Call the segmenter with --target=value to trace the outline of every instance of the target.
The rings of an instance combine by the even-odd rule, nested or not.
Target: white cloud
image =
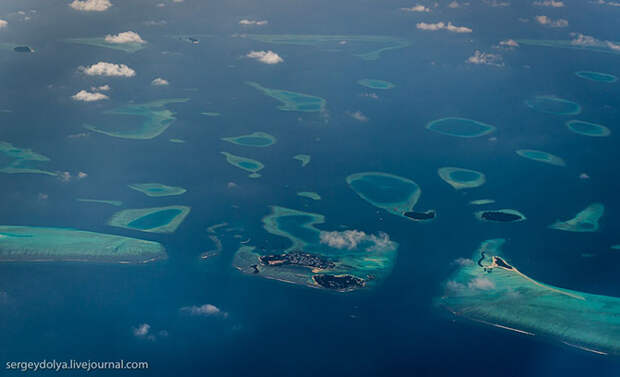
[[[91,90],[94,92],[104,91],[108,91],[112,89],[111,88],[108,84],[97,87],[91,87]]]
[[[609,1],[600,0],[596,1],[592,1],[592,3],[601,5],[605,5],[617,7],[620,7],[620,2],[613,1]]]
[[[416,24],[416,27],[421,30],[430,31],[447,30],[451,32],[462,33],[471,33],[472,29],[465,27],[454,26],[450,21],[446,25],[444,22],[432,23],[427,23],[421,22]]]
[[[496,54],[486,53],[476,50],[473,55],[468,58],[466,62],[470,64],[483,64],[497,66],[504,66],[501,56]]]
[[[336,249],[345,249],[352,250],[361,247],[366,251],[378,251],[394,249],[396,247],[396,243],[390,240],[390,238],[388,234],[381,232],[378,235],[368,234],[362,231],[354,230],[347,230],[342,232],[336,231],[320,231],[320,242]]]
[[[477,277],[468,282],[468,286],[470,289],[489,290],[494,289],[495,285],[492,281],[487,278],[483,277]]]
[[[109,0],[75,0],[68,5],[75,10],[84,11],[104,11],[113,6]]]
[[[535,16],[535,19],[539,24],[544,25],[551,27],[557,28],[566,27],[568,26],[568,21],[564,19],[560,19],[554,20],[548,17],[543,15],[538,15],[540,16]]]
[[[431,12],[431,9],[422,5],[418,4],[417,5],[407,8],[399,8],[403,11],[410,12]]]
[[[184,1],[185,0],[171,0],[175,3],[180,3]]]
[[[492,7],[507,7],[511,4],[509,2],[494,0],[483,0],[484,3]]]
[[[509,40],[504,40],[499,42],[499,46],[503,47],[512,48],[519,47],[519,43],[512,39],[507,39]]]
[[[148,324],[145,323],[140,325],[136,328],[133,328],[133,332],[134,336],[141,337],[145,337],[149,334],[151,326]]]
[[[468,6],[471,4],[467,2],[461,3],[460,3],[455,0],[448,4],[448,7],[451,8],[456,9],[454,8],[459,8],[463,7]]]
[[[126,65],[122,64],[116,64],[105,62],[100,62],[93,65],[86,67],[80,67],[79,69],[86,74],[90,76],[101,76],[124,77],[131,77],[135,76],[135,71]]]
[[[87,173],[79,171],[77,175],[77,179],[83,179],[87,177],[88,175]]]
[[[110,98],[106,95],[102,93],[94,92],[89,92],[85,90],[82,90],[72,96],[71,98],[76,101],[88,102],[92,102],[97,101],[109,99]]]
[[[147,43],[140,36],[139,34],[132,31],[128,31],[126,32],[122,32],[116,35],[109,35],[111,34],[106,35],[105,40],[106,42],[118,44],[133,43],[138,43],[142,44]]]
[[[536,6],[549,7],[553,7],[555,8],[564,7],[565,5],[563,1],[549,0],[544,0],[542,1],[536,1],[532,4]]]
[[[276,64],[280,63],[284,61],[278,54],[270,50],[268,51],[252,51],[247,54],[246,57],[255,59],[263,63],[268,64]]]
[[[268,21],[266,20],[255,20],[243,19],[239,21],[239,24],[244,25],[253,25],[262,26],[268,24]]]
[[[0,29],[3,29],[7,27],[8,26],[8,22],[5,20],[0,19]]]
[[[370,119],[360,111],[355,111],[357,112],[349,113],[348,113],[351,117],[361,122],[366,122]]]
[[[223,311],[215,305],[209,304],[203,304],[205,305],[198,306],[194,305],[180,308],[180,311],[188,314],[194,316],[201,316],[215,317],[228,318],[228,313]]]
[[[160,77],[159,77],[152,80],[151,85],[154,86],[165,86],[169,85],[169,82],[166,80]]]

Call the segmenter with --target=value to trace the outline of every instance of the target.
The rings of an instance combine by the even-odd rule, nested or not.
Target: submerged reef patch
[[[168,186],[163,184],[157,183],[140,183],[136,184],[131,184],[127,186],[134,190],[139,191],[150,197],[175,196],[183,194],[187,191],[185,188],[174,186]]]
[[[373,79],[362,79],[357,81],[358,84],[365,87],[373,89],[381,90],[385,90],[394,88],[395,86],[396,85],[388,81]]]
[[[83,127],[89,130],[95,132],[114,137],[128,139],[138,139],[142,140],[155,138],[161,134],[173,123],[175,119],[175,113],[165,108],[170,104],[187,102],[189,98],[178,98],[174,99],[165,99],[142,104],[131,104],[103,112],[108,115],[139,117],[146,118],[137,127],[135,120],[128,122],[116,122],[114,127],[108,126],[104,129],[91,125],[85,124]]]
[[[255,132],[250,134],[234,137],[230,137],[222,138],[222,140],[238,145],[244,146],[257,147],[267,147],[273,145],[277,141],[275,137],[267,133],[263,132]]]
[[[257,178],[261,176],[258,172],[264,168],[264,165],[259,161],[244,157],[234,155],[230,153],[226,152],[220,152],[225,156],[228,163],[234,166],[246,171],[251,172],[249,176],[251,178]]]
[[[592,81],[606,83],[615,83],[618,79],[617,77],[611,74],[604,73],[600,72],[586,71],[579,71],[574,74],[580,78]]]
[[[306,94],[279,89],[274,89],[266,88],[255,82],[246,82],[246,84],[252,86],[266,95],[276,99],[283,103],[277,108],[283,111],[315,112],[320,112],[324,110],[326,104],[326,100],[322,98]]]
[[[486,182],[486,178],[484,174],[475,170],[453,167],[444,167],[437,170],[440,178],[457,190],[461,189],[478,187],[482,185]]]
[[[56,176],[57,172],[48,171],[40,169],[38,166],[51,160],[47,157],[37,153],[29,149],[21,148],[14,146],[7,142],[0,141],[0,173],[15,174],[23,173],[38,174],[42,174]]]
[[[599,228],[599,221],[604,213],[604,205],[600,203],[593,203],[588,206],[577,214],[574,218],[564,221],[558,221],[548,227],[552,229],[574,232],[596,232]]]
[[[578,115],[581,111],[581,106],[575,102],[549,95],[545,95],[543,96],[539,96],[526,100],[525,102],[528,107],[536,111],[549,114],[562,115]]]
[[[565,123],[569,130],[578,134],[593,137],[605,137],[610,135],[611,131],[605,126],[585,121],[577,120],[572,120]]]
[[[550,153],[538,150],[525,149],[521,149],[516,151],[515,153],[520,156],[535,161],[563,167],[567,165],[566,164],[563,159]]]
[[[91,232],[67,228],[38,227],[22,226],[0,226],[0,261],[40,262],[57,261],[100,262],[129,263],[143,263],[165,258],[167,257],[164,247],[156,242],[114,235]]]
[[[157,207],[140,209],[128,209],[118,212],[108,221],[108,225],[128,229],[146,232],[161,233],[173,233],[184,220],[191,210],[191,207],[174,205],[176,206]]]
[[[469,119],[456,117],[446,117],[431,122],[426,125],[426,128],[432,131],[445,135],[464,138],[473,138],[483,136],[491,133],[495,131],[495,127],[484,123]]]
[[[293,159],[299,160],[301,162],[301,166],[304,167],[311,162],[311,156],[306,154],[298,154],[293,157]]]

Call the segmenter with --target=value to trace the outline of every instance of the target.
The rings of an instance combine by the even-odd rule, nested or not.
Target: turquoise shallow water
[[[33,46],[35,54],[0,54],[2,87],[0,111],[0,139],[51,158],[39,168],[67,175],[0,174],[0,223],[73,228],[157,241],[166,247],[168,260],[142,265],[58,263],[0,263],[0,361],[49,358],[149,360],[151,376],[455,376],[497,376],[499,372],[519,376],[617,376],[618,360],[569,347],[555,339],[545,340],[470,321],[433,306],[444,282],[458,267],[459,258],[469,258],[484,239],[505,238],[509,243],[510,262],[532,278],[557,287],[619,298],[617,250],[620,176],[612,164],[620,158],[616,130],[620,100],[619,85],[579,79],[574,73],[583,69],[617,74],[618,55],[522,45],[510,51],[492,47],[509,38],[570,39],[570,32],[582,32],[602,40],[613,40],[617,16],[608,8],[587,2],[573,2],[560,9],[532,8],[532,4],[514,2],[508,7],[489,7],[485,2],[471,2],[468,8],[452,9],[441,3],[429,13],[401,12],[398,8],[412,4],[316,1],[312,3],[182,2],[159,8],[141,1],[116,2],[107,12],[78,13],[64,4],[8,0],[0,5],[0,19],[8,19],[9,27],[0,31],[0,42],[14,41]],[[231,266],[238,247],[249,243],[265,254],[290,248],[289,240],[264,231],[262,221],[272,204],[324,215],[327,222],[316,227],[331,231],[357,230],[375,235],[385,232],[400,246],[392,271],[372,290],[338,294],[241,273]],[[362,199],[345,181],[352,174],[377,170],[411,179],[423,190],[414,210],[436,209],[436,219],[422,224],[392,214]],[[130,140],[89,132],[81,125],[130,126],[131,116],[116,125],[106,110],[164,98],[191,98],[168,106],[177,119],[159,136],[146,140]],[[412,46],[383,52],[377,60],[364,60],[355,55],[386,45],[340,39],[324,46],[271,44],[240,36],[246,33],[277,33],[387,35],[406,39]],[[108,226],[104,222],[121,209],[190,205],[192,211],[174,233],[160,234]],[[252,80],[264,86],[326,98],[325,112],[280,111],[278,101],[244,84]],[[135,53],[59,42],[70,37],[95,37],[127,30],[137,31],[149,44]],[[474,119],[496,127],[495,131],[476,138],[451,137],[426,129],[427,123],[447,117]],[[568,221],[591,203],[606,205],[597,232],[567,232],[548,228],[557,221]],[[449,165],[483,171],[486,184],[459,191],[442,181],[436,170]],[[561,115],[531,110],[526,100],[550,94],[581,105],[580,115]],[[85,77],[77,68],[101,61],[126,64],[137,72],[136,77]],[[477,222],[474,211],[500,208],[516,208],[528,217],[520,223]],[[149,197],[126,186],[138,182],[160,182],[188,189],[182,196]],[[222,138],[261,131],[274,135],[279,142],[265,149],[225,143]],[[576,118],[608,126],[612,132],[604,139],[571,133],[564,123]],[[265,163],[258,180],[226,162],[222,151]],[[564,158],[564,168],[530,161],[514,153],[521,149],[541,150]],[[77,91],[110,84],[109,100],[79,104],[70,98]],[[360,188],[381,203],[404,198],[409,187],[385,183],[391,195],[368,185]],[[473,28],[473,33],[417,30],[416,23],[442,21]],[[478,49],[503,56],[504,67],[464,63]],[[537,13],[569,20],[570,28],[543,28],[530,19]],[[285,61],[271,66],[245,57],[249,51],[276,51]],[[377,91],[356,84],[363,76],[380,78],[398,84],[390,90]],[[228,316],[191,316],[181,307],[215,305]],[[76,197],[123,201],[122,207],[75,202]],[[38,9],[30,22],[18,21],[18,10]],[[134,335],[134,328],[148,323],[153,339]],[[241,26],[241,18],[268,19],[268,25]],[[302,190],[321,193],[320,202],[296,196]],[[492,197],[493,205],[471,206],[469,201]],[[201,260],[202,253],[219,249],[212,235],[223,244],[218,254]],[[169,80],[167,88],[150,86],[156,76]],[[304,167],[293,156],[310,154],[313,161]],[[201,43],[188,43],[170,35],[191,35]],[[166,217],[152,216],[143,226],[158,225]],[[286,221],[282,227],[312,237]],[[364,123],[350,116],[360,111],[368,120]],[[206,228],[225,222],[213,235]],[[203,112],[220,112],[219,117],[204,117]],[[186,140],[184,144],[169,143],[171,137]]]

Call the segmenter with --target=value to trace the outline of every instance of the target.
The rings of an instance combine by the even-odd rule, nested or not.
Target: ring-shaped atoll
[[[483,136],[491,133],[495,131],[495,127],[491,125],[465,118],[455,117],[447,117],[432,121],[426,125],[426,128],[432,131],[445,135],[464,138],[473,138]]]
[[[283,111],[315,112],[320,112],[324,110],[326,104],[326,100],[320,97],[310,95],[286,90],[266,88],[255,82],[246,82],[246,84],[252,86],[266,95],[276,99],[283,103],[277,108]]]
[[[577,120],[572,120],[565,123],[570,131],[581,135],[593,137],[605,137],[610,135],[612,133],[608,127],[598,124],[585,121]]]
[[[174,186],[170,186],[159,183],[138,183],[128,185],[128,187],[134,190],[141,192],[146,195],[152,197],[174,196],[183,194],[187,191],[185,188]]]
[[[492,239],[484,241],[470,259],[463,259],[458,265],[458,269],[444,282],[442,295],[435,299],[435,305],[446,309],[456,316],[461,316],[477,322],[525,335],[541,336],[588,351],[601,354],[620,354],[620,298],[580,292],[556,287],[539,282],[522,273],[501,254],[505,239]]]
[[[0,262],[12,261],[25,262],[69,261],[74,262],[103,262],[126,263],[144,263],[160,259],[165,259],[167,255],[163,246],[156,242],[114,235],[91,232],[67,228],[38,227],[24,226],[0,226]]]
[[[114,137],[128,139],[138,139],[142,140],[155,138],[164,132],[175,120],[175,113],[165,108],[170,104],[187,102],[189,98],[178,98],[174,99],[165,99],[142,104],[131,104],[103,112],[104,114],[122,116],[135,116],[145,118],[137,127],[135,122],[121,122],[122,127],[113,127],[109,126],[103,129],[93,125],[84,124],[84,128],[94,132]],[[114,123],[119,125],[119,122]]]
[[[387,173],[379,172],[363,172],[350,175],[345,179],[350,188],[360,197],[374,206],[385,210],[395,215],[407,218],[414,219],[403,214],[412,211],[421,194],[421,189],[415,182],[410,179]]]
[[[574,74],[580,78],[592,81],[606,83],[615,83],[619,78],[614,75],[600,72],[588,71],[579,71]]]
[[[398,244],[390,239],[387,234],[381,233],[375,235],[355,230],[333,231],[322,231],[315,226],[325,222],[325,216],[278,206],[271,206],[271,213],[263,218],[263,227],[268,233],[286,238],[290,246],[272,250],[258,250],[256,246],[246,245],[239,248],[234,257],[233,266],[245,273],[288,283],[341,292],[346,292],[375,286],[391,273],[397,253]]]
[[[522,149],[515,152],[518,155],[527,159],[552,165],[564,167],[566,164],[563,159],[557,156],[544,151],[528,149]]]
[[[513,209],[498,209],[494,210],[486,210],[480,211],[473,213],[478,220],[487,222],[510,223],[521,222],[526,220],[525,215],[518,211]]]
[[[190,212],[191,207],[186,206],[174,205],[172,206],[158,207],[138,209],[128,209],[120,211],[113,215],[108,222],[108,225],[128,229],[156,233],[174,233],[179,226]]]
[[[440,178],[457,190],[462,189],[479,187],[486,182],[486,178],[483,173],[473,170],[455,167],[443,167],[437,170]]]
[[[574,218],[564,221],[557,221],[553,224],[549,226],[552,229],[574,232],[596,232],[599,228],[599,221],[604,213],[604,205],[600,203],[594,203],[589,205],[583,210],[576,214]]]
[[[238,145],[244,146],[255,147],[267,147],[273,145],[278,140],[273,136],[264,132],[255,132],[250,134],[233,137],[228,137],[222,138],[222,140]]]
[[[549,95],[544,95],[532,98],[525,101],[526,105],[530,108],[536,111],[549,114],[562,115],[578,115],[581,111],[581,106],[574,102],[564,99]]]
[[[357,81],[358,84],[365,87],[373,89],[382,90],[386,90],[391,89],[395,87],[395,84],[391,83],[392,82],[382,80],[374,79],[370,79],[366,78],[368,79],[362,79]]]
[[[257,178],[261,176],[258,172],[264,168],[264,165],[260,162],[256,160],[244,157],[239,156],[226,152],[220,152],[225,156],[228,163],[236,167],[252,173],[248,176],[251,178]]]

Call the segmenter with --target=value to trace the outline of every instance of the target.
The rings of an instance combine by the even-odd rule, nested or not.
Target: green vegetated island
[[[108,41],[105,37],[95,37],[93,38],[74,38],[64,39],[63,41],[68,43],[84,45],[105,48],[123,51],[129,53],[133,53],[141,50],[146,47],[147,43],[145,42],[140,43],[138,42],[116,43]]]
[[[607,83],[615,83],[619,78],[614,75],[600,72],[588,71],[579,71],[574,74],[580,78],[596,82]]]
[[[552,229],[574,232],[594,232],[599,230],[599,221],[604,213],[604,205],[600,203],[594,203],[589,205],[583,210],[576,214],[574,218],[564,221],[558,221],[548,227]]]
[[[123,201],[113,200],[94,199],[84,198],[77,198],[76,201],[81,202],[89,203],[106,204],[119,207],[123,205]]]
[[[183,194],[187,191],[185,188],[176,186],[170,186],[159,183],[138,183],[128,185],[128,187],[134,190],[141,192],[146,195],[152,197],[175,196]]]
[[[464,138],[473,138],[483,136],[491,133],[495,131],[495,127],[491,125],[465,118],[453,117],[446,117],[431,122],[426,125],[426,128],[432,131],[445,135]]]
[[[398,50],[410,46],[410,42],[402,38],[387,36],[365,35],[316,35],[294,34],[243,34],[239,36],[246,38],[265,43],[285,45],[310,46],[331,51],[347,51],[364,60],[376,60],[380,58],[383,53],[393,50]]]
[[[488,210],[480,211],[473,213],[478,220],[486,222],[505,223],[510,223],[521,222],[526,220],[526,216],[517,210],[511,209],[498,209],[494,210]]]
[[[32,53],[36,51],[32,48],[26,45],[21,45],[13,43],[0,43],[0,50],[4,50],[11,51],[19,53]]]
[[[277,108],[283,111],[316,112],[322,112],[325,108],[326,100],[320,97],[310,95],[286,90],[266,88],[255,82],[246,82],[246,84],[255,88],[266,95],[276,99],[283,103]]]
[[[581,111],[581,106],[574,102],[554,96],[548,95],[541,96],[536,96],[525,101],[525,104],[530,108],[536,111],[543,113],[559,115],[578,115]]]
[[[50,161],[49,158],[41,154],[34,152],[30,149],[17,147],[7,142],[0,141],[0,173],[15,174],[25,173],[28,174],[43,174],[53,176],[57,176],[56,172],[44,170],[39,166]]]
[[[552,165],[562,167],[566,166],[565,161],[561,158],[557,156],[550,153],[538,150],[526,149],[522,149],[514,152],[518,155],[527,159]]]
[[[588,351],[600,354],[620,354],[620,298],[593,294],[560,288],[536,281],[520,271],[501,254],[505,239],[491,239],[483,242],[470,259],[460,264],[458,268],[443,285],[443,294],[435,299],[435,305],[448,310],[456,316],[460,316],[495,327],[531,336],[540,336]]]
[[[163,133],[173,122],[176,118],[174,113],[166,108],[167,105],[188,102],[189,98],[178,98],[174,99],[166,99],[140,104],[131,104],[103,112],[103,114],[121,116],[138,117],[145,118],[137,127],[135,120],[122,122],[115,119],[114,126],[106,126],[105,129],[92,125],[84,125],[85,128],[91,131],[114,137],[128,139],[151,139],[156,137]]]
[[[240,156],[234,155],[225,151],[220,153],[225,156],[227,162],[232,165],[243,170],[247,171],[251,173],[249,176],[251,178],[258,178],[262,176],[257,172],[264,168],[264,165],[260,162],[256,160]]]
[[[306,154],[297,154],[292,158],[301,162],[301,166],[304,167],[310,163],[311,161],[311,156]]]
[[[288,283],[341,292],[346,292],[375,286],[385,279],[392,270],[397,253],[398,244],[390,239],[386,234],[370,235],[360,231],[351,230],[345,231],[321,231],[316,226],[325,223],[325,217],[321,215],[273,205],[270,213],[262,219],[263,227],[268,233],[289,239],[290,246],[285,249],[266,251],[249,244],[240,247],[234,257],[233,263],[234,267],[245,273]],[[356,241],[351,244],[350,239]]]
[[[349,175],[346,179],[348,185],[358,196],[374,206],[395,215],[417,221],[429,221],[435,219],[436,215],[435,210],[430,210],[418,212],[413,209],[420,197],[421,193],[420,187],[412,180],[392,174],[381,172],[362,172]]]
[[[114,235],[98,233],[67,228],[38,227],[24,226],[0,226],[0,262],[14,261],[21,262],[41,262],[64,261],[89,262],[140,263],[144,263],[166,258],[167,255],[163,246],[156,242]]]
[[[391,83],[392,82],[382,80],[374,79],[370,79],[366,78],[368,79],[362,79],[357,81],[358,84],[365,87],[373,89],[382,90],[386,90],[391,89],[395,87],[395,84]]]
[[[238,145],[244,146],[255,147],[267,147],[273,145],[278,140],[273,136],[264,132],[252,132],[254,133],[234,137],[230,137],[222,138],[222,140]]]
[[[569,130],[577,134],[593,137],[607,137],[612,133],[608,127],[602,125],[580,120],[572,120],[565,123]]]
[[[174,206],[157,207],[138,209],[128,209],[118,212],[112,216],[108,222],[108,225],[127,229],[156,233],[174,233],[192,209],[187,206],[174,205]]]
[[[463,189],[474,188],[481,186],[486,182],[486,178],[483,173],[473,170],[455,167],[443,167],[437,170],[441,179],[457,190]]]

